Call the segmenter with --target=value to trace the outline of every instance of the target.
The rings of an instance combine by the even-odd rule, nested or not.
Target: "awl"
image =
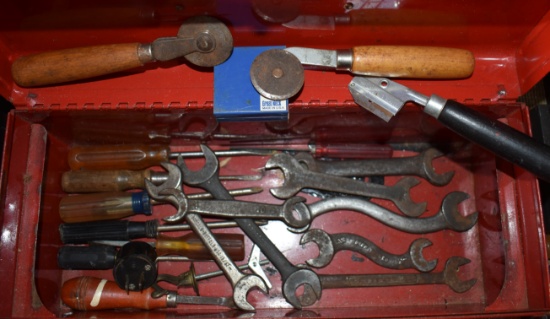
[[[444,125],[458,134],[490,151],[498,156],[531,172],[546,181],[550,181],[550,147],[497,120],[485,116],[478,112],[455,101],[445,99],[436,95],[426,96],[407,87],[386,78],[377,78],[355,77],[348,86],[353,97],[358,104],[388,122],[407,102],[413,102],[424,107],[423,111],[438,120]]]

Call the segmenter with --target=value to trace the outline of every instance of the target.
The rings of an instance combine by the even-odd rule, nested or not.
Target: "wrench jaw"
[[[473,227],[476,223],[478,218],[478,212],[472,213],[466,216],[461,215],[458,209],[458,204],[463,201],[469,198],[469,196],[467,193],[455,191],[448,194],[443,200],[441,208],[441,212],[445,219],[448,225],[448,228],[459,232],[463,232],[468,230]]]
[[[297,309],[301,309],[304,307],[312,305],[321,298],[322,288],[320,280],[316,273],[309,269],[301,269],[291,274],[284,282],[283,287],[283,294],[287,302]],[[298,297],[296,294],[296,290],[302,285],[305,287],[302,296]]]
[[[305,203],[306,199],[302,197],[292,197],[285,201],[283,205],[284,217],[285,223],[290,226],[289,229],[300,229],[307,226],[311,223],[312,216],[310,211],[308,207]],[[298,213],[299,218],[295,217],[294,213]]]
[[[284,181],[282,186],[270,189],[271,194],[276,197],[282,199],[290,198],[298,193],[302,189],[301,185],[297,184],[295,180],[299,179],[299,175],[304,169],[297,161],[293,161],[293,159],[290,155],[283,153],[278,153],[274,155],[266,162],[265,167],[267,169],[279,169],[283,172],[284,176]]]
[[[214,152],[204,144],[201,144],[200,146],[203,153],[205,159],[205,163],[203,167],[198,171],[193,171],[188,168],[184,161],[182,157],[178,156],[177,161],[177,165],[185,177],[185,184],[192,186],[200,186],[204,183],[206,183],[214,178],[218,174],[219,168],[219,162]]]
[[[469,259],[462,257],[454,256],[449,258],[444,269],[443,274],[445,283],[454,291],[458,293],[463,293],[467,291],[473,287],[478,280],[474,278],[466,281],[461,280],[458,276],[459,267],[470,263]]]
[[[451,171],[442,174],[436,173],[433,164],[433,160],[438,157],[443,156],[443,153],[434,148],[430,148],[422,153],[423,160],[423,164],[424,178],[434,185],[437,186],[442,186],[447,185],[451,181],[454,176],[455,172]]]
[[[164,196],[162,200],[171,204],[178,209],[175,215],[163,218],[164,221],[168,223],[174,223],[179,222],[184,219],[187,213],[188,205],[188,201],[184,193],[179,189],[164,189],[160,194]]]
[[[401,198],[393,201],[396,206],[406,215],[412,217],[417,217],[424,213],[427,206],[427,202],[416,203],[411,200],[410,195],[410,189],[420,184],[419,180],[413,177],[406,177],[399,180],[395,185],[390,187],[398,193],[402,194]]]
[[[319,249],[319,256],[308,260],[305,262],[310,266],[317,268],[322,268],[327,266],[332,260],[334,256],[335,252],[334,246],[331,238],[325,231],[318,229],[312,229],[305,233],[300,240],[300,244],[304,245],[308,243],[313,242],[317,244]]]
[[[255,309],[247,300],[248,292],[255,288],[261,290],[264,294],[268,294],[268,290],[264,281],[259,277],[255,275],[247,275],[241,279],[235,284],[233,294],[233,300],[236,306],[240,309],[253,312]]]
[[[182,178],[182,173],[179,167],[169,162],[164,162],[160,164],[168,173],[168,179],[161,184],[157,185],[153,184],[149,179],[145,179],[145,188],[148,193],[153,199],[160,200],[164,197],[160,194],[163,190],[168,189],[177,189],[181,188]]]
[[[439,259],[436,259],[429,261],[424,258],[423,253],[423,249],[427,247],[432,246],[433,243],[429,240],[424,238],[417,239],[410,245],[409,252],[410,257],[413,264],[418,271],[425,272],[429,272],[433,270],[437,265]]]

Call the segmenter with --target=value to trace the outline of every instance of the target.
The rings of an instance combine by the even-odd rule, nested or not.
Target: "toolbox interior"
[[[466,192],[470,197],[458,206],[462,215],[479,212],[477,224],[467,232],[442,231],[418,236],[398,231],[358,213],[347,211],[329,213],[314,219],[311,228],[321,228],[329,233],[350,232],[364,236],[392,253],[403,253],[414,239],[424,237],[434,243],[423,250],[427,259],[439,259],[435,271],[441,271],[448,257],[463,256],[472,261],[460,268],[459,276],[464,279],[476,278],[476,284],[463,294],[439,285],[327,290],[314,306],[301,310],[292,309],[281,296],[279,275],[272,266],[263,267],[274,285],[268,297],[253,291],[247,299],[257,308],[256,317],[376,317],[541,315],[550,308],[544,231],[537,180],[533,175],[496,157],[444,128],[414,105],[409,104],[388,124],[355,105],[346,87],[352,77],[347,73],[306,70],[304,89],[290,101],[290,120],[281,122],[216,122],[212,114],[213,70],[195,68],[182,61],[166,62],[92,80],[38,88],[20,88],[11,81],[8,68],[16,57],[40,51],[107,43],[146,42],[157,37],[174,34],[184,18],[205,12],[223,18],[232,30],[235,46],[275,45],[338,48],[369,44],[432,45],[470,49],[476,58],[475,74],[466,80],[428,81],[400,80],[403,84],[427,94],[433,93],[462,102],[521,131],[530,132],[528,106],[515,101],[549,70],[542,53],[548,31],[548,4],[544,1],[511,1],[504,9],[498,1],[473,2],[469,1],[392,1],[398,10],[386,8],[359,11],[366,15],[352,23],[325,30],[298,29],[258,18],[258,1],[212,1],[136,3],[125,2],[115,7],[106,1],[94,1],[92,6],[74,3],[31,1],[7,4],[0,39],[0,93],[17,107],[8,116],[2,167],[2,280],[8,302],[0,304],[0,314],[15,317],[144,317],[144,312],[132,310],[81,312],[71,310],[60,301],[60,287],[65,280],[83,275],[112,279],[111,271],[79,271],[58,269],[56,255],[61,243],[57,229],[61,221],[58,213],[59,201],[65,194],[61,189],[61,174],[69,169],[66,158],[71,146],[142,143],[170,144],[172,151],[197,150],[201,139],[169,135],[174,132],[191,132],[285,136],[283,143],[304,147],[310,142],[393,146],[393,157],[411,156],[431,145],[446,154],[433,162],[439,172],[456,171],[452,183],[438,188],[424,181],[410,191],[414,202],[428,201],[424,218],[437,213],[445,195],[453,191]],[[261,227],[289,259],[298,265],[317,254],[315,244],[299,245],[300,235],[289,232],[281,221]],[[281,12],[332,17],[345,14],[342,1],[303,1],[297,6],[285,1],[266,7],[275,16]],[[355,253],[339,252],[331,265],[316,271],[320,274],[392,273]],[[148,317],[194,316],[239,317],[243,313],[215,307],[181,305],[174,309],[147,312]],[[284,176],[277,170],[268,170],[259,182],[224,182],[229,187],[261,186],[264,192],[238,199],[281,204],[268,190],[281,184]],[[247,156],[221,160],[221,174],[231,175],[260,173],[269,156]],[[223,276],[198,283],[202,296],[231,296],[231,286]],[[166,262],[160,265],[161,272],[177,274],[188,269],[188,263]],[[215,149],[226,149],[237,140],[208,140],[208,133],[202,137]],[[167,205],[154,207],[153,218],[162,218],[175,212]],[[196,262],[197,274],[217,269],[213,262]],[[129,15],[127,19],[92,19],[107,12]],[[134,12],[156,11],[155,20],[137,19]],[[387,201],[372,200],[396,212],[396,207]],[[199,169],[203,160],[191,158],[190,166]],[[392,185],[398,177],[385,177],[385,184]],[[193,294],[190,288],[180,288],[180,294]],[[311,203],[320,199],[301,193]],[[216,232],[240,232],[235,228]],[[247,253],[252,244],[246,240]],[[190,193],[200,190],[185,188]]]

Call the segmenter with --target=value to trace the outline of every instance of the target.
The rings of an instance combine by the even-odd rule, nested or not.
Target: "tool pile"
[[[79,158],[78,169],[63,174],[63,189],[72,194],[61,200],[60,213],[63,222],[59,229],[63,244],[58,253],[58,264],[62,269],[85,270],[101,270],[102,277],[76,276],[65,281],[61,294],[64,303],[75,310],[93,310],[119,308],[151,309],[173,307],[183,303],[220,306],[249,311],[262,307],[262,297],[253,305],[247,299],[248,292],[258,289],[268,298],[282,298],[293,307],[299,309],[322,302],[331,289],[431,285],[447,285],[452,293],[459,294],[469,290],[476,284],[475,271],[462,269],[470,261],[467,257],[443,254],[445,261],[425,254],[424,248],[438,246],[437,251],[446,251],[446,243],[429,240],[430,234],[441,232],[459,233],[469,231],[477,223],[477,212],[461,212],[458,206],[470,196],[462,191],[446,191],[436,213],[429,212],[428,203],[415,201],[413,191],[415,187],[448,189],[455,172],[437,173],[433,163],[444,154],[430,147],[414,156],[356,160],[316,159],[306,152],[244,153],[243,160],[264,166],[261,177],[233,176],[229,178],[239,183],[248,183],[247,188],[228,190],[221,181],[219,155],[203,143],[199,155],[205,158],[199,164],[174,152],[175,163],[164,157],[156,162],[116,148],[76,148],[69,156],[71,164]],[[330,233],[331,227],[312,228],[312,224],[326,214],[337,214],[353,212],[358,224],[367,220],[383,233],[388,229],[415,236],[406,251],[388,250],[368,232]],[[334,256],[341,251],[352,251],[355,259],[368,260],[385,271],[325,273],[338,268],[339,257]],[[222,288],[213,296],[198,296],[200,281],[224,274],[232,287],[232,296]],[[194,263],[206,264],[209,259],[215,261],[221,271],[195,275]],[[368,181],[363,177],[381,175],[395,181],[391,186]],[[269,233],[270,225],[282,223],[287,227],[286,233]],[[301,236],[298,245],[282,250],[287,238]],[[237,231],[213,233],[219,227],[239,227],[246,236]],[[192,287],[197,296],[177,292],[182,287]],[[269,186],[271,195],[255,197],[265,186]],[[308,258],[313,250],[312,241],[318,245],[318,257]],[[312,189],[327,196],[315,197],[303,191]],[[347,219],[331,218],[333,224],[345,224]],[[188,271],[180,273],[182,261],[190,264]],[[238,267],[235,262],[243,260],[248,254],[248,264]],[[260,265],[271,262],[267,276]],[[178,237],[159,234],[173,231],[183,235]],[[198,188],[207,192],[200,194],[189,190]],[[120,163],[128,163],[132,158],[131,170]],[[99,155],[107,149],[112,156]],[[281,283],[272,287],[271,280]],[[293,249],[296,255],[286,257]],[[233,199],[244,194],[246,199]],[[247,246],[251,247],[251,253],[244,251]],[[267,258],[260,261],[260,252]]]

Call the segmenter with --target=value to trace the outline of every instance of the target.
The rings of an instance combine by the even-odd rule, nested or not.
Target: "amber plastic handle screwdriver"
[[[176,158],[180,155],[182,158],[197,157],[203,157],[203,152],[171,152],[169,146],[163,145],[131,144],[125,145],[91,146],[77,146],[70,149],[68,156],[68,161],[69,165],[72,170],[86,169],[93,170],[115,170],[120,169],[125,170],[139,170],[158,165],[162,162],[166,162],[171,158]],[[268,156],[273,154],[274,150],[258,149],[241,149],[237,150],[227,150],[215,151],[216,156],[238,156],[251,155]]]
[[[166,308],[173,308],[180,304],[197,304],[222,306],[231,308],[235,308],[232,298],[216,297],[194,296],[184,296],[171,292],[166,295],[159,298],[153,298],[152,295],[155,291],[154,287],[147,288],[140,292],[136,291],[127,291],[121,288],[113,281],[92,277],[77,277],[64,282],[61,291],[61,300],[70,308],[83,311],[129,308],[148,310]]]
[[[41,53],[19,58],[12,64],[12,76],[16,84],[23,87],[28,87],[48,85],[84,79],[118,72],[138,67],[144,65],[145,63],[153,61],[150,44],[128,43],[123,44],[116,44],[84,47],[55,51]]]

